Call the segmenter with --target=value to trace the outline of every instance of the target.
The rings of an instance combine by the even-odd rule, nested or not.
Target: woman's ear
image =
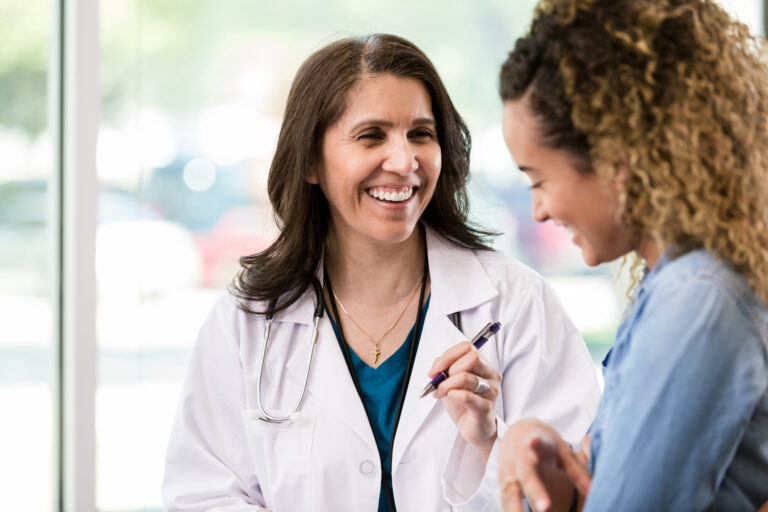
[[[629,174],[626,168],[620,168],[617,175],[613,178],[612,183],[615,192],[619,193],[623,192],[628,178]]]
[[[625,152],[622,152],[619,157],[617,164],[617,174],[613,180],[613,184],[615,191],[619,193],[623,191],[626,183],[629,177],[629,162],[628,157]]]

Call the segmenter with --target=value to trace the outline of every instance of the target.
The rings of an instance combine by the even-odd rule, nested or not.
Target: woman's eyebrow
[[[367,119],[357,123],[350,127],[350,130],[354,131],[360,128],[370,126],[374,126],[391,127],[395,124],[391,121],[380,119]],[[426,125],[435,126],[436,124],[435,120],[431,118],[417,118],[412,121],[412,124],[417,125]]]

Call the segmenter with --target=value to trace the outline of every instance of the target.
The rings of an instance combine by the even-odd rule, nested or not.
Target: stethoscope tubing
[[[268,423],[279,424],[291,421],[300,410],[305,397],[311,370],[313,356],[318,337],[319,322],[323,314],[323,300],[321,290],[316,278],[312,282],[315,291],[317,300],[315,311],[313,317],[313,326],[311,338],[311,346],[301,393],[295,406],[292,413],[286,416],[278,416],[270,414],[263,405],[261,387],[270,336],[271,328],[274,315],[275,301],[270,303],[266,317],[267,318],[264,334],[264,341],[261,353],[261,358],[257,383],[256,395],[258,411],[258,419]]]

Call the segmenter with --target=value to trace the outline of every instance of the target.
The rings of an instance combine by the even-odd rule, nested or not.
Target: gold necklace
[[[381,353],[380,346],[381,341],[387,336],[400,321],[414,297],[422,280],[421,278],[416,284],[410,297],[404,308],[396,319],[385,331],[377,341],[355,321],[334,291],[332,291],[334,297],[344,313],[350,320],[374,345],[373,351],[374,363],[375,366]]]

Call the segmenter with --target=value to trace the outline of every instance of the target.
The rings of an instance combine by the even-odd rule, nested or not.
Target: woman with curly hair
[[[710,0],[541,0],[529,33],[518,41],[501,70],[505,140],[516,163],[532,182],[532,213],[536,221],[551,220],[571,231],[589,266],[630,255],[636,283],[613,348],[604,362],[605,392],[582,452],[574,453],[554,429],[537,420],[523,420],[512,426],[504,438],[499,476],[506,510],[520,510],[523,495],[535,510],[637,511],[641,510],[754,510],[768,499],[768,141],[768,73],[765,44]]]

